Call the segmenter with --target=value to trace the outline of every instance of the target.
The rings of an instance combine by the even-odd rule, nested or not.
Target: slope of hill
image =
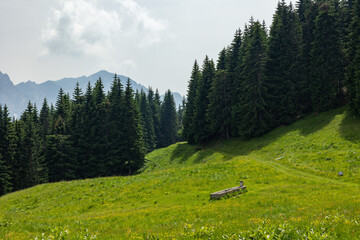
[[[47,81],[40,84],[30,81],[24,82],[14,85],[7,74],[2,74],[0,71],[0,104],[4,105],[7,104],[11,113],[18,117],[25,109],[29,100],[34,103],[40,108],[43,102],[44,98],[47,98],[49,104],[51,103],[55,104],[58,93],[61,87],[67,93],[72,94],[77,81],[84,92],[89,81],[93,87],[97,80],[101,77],[104,85],[104,92],[109,92],[113,80],[114,74],[103,70],[88,76],[83,76],[76,78],[64,78],[60,80],[52,81]],[[144,86],[132,80],[131,81],[131,85],[134,90],[143,91],[147,93],[148,89]],[[182,103],[182,97],[179,93],[175,92],[173,94],[177,106]],[[124,87],[128,78],[128,77],[122,75],[118,75]]]
[[[358,153],[360,148],[360,122],[346,116],[343,108],[310,116],[289,126],[279,128],[262,137],[247,141],[235,139],[214,143],[205,147],[191,146],[185,143],[178,143],[167,148],[157,150],[147,155],[148,160],[143,172],[135,176],[102,178],[42,185],[3,196],[0,200],[0,239],[53,239],[142,239],[241,239],[252,236],[252,239],[271,239],[275,236],[285,239],[359,239],[360,235],[360,162]],[[209,202],[209,194],[213,192],[237,185],[243,179],[249,192],[238,196]],[[339,171],[345,172],[343,177],[338,176]]]

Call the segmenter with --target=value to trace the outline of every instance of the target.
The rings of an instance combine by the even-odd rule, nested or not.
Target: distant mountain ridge
[[[105,93],[109,92],[113,80],[114,74],[104,70],[102,70],[89,76],[83,76],[75,78],[65,78],[58,80],[50,80],[40,84],[30,81],[24,82],[14,85],[7,74],[0,72],[0,105],[7,105],[11,114],[16,117],[19,117],[26,108],[28,101],[35,103],[39,110],[41,108],[44,98],[46,98],[49,104],[55,104],[58,93],[61,87],[66,93],[72,94],[73,91],[77,82],[79,83],[81,89],[85,92],[88,81],[93,87],[96,81],[100,78],[102,79]],[[130,79],[131,85],[134,90],[148,92],[148,88]],[[182,97],[178,92],[173,92],[175,102],[177,106],[182,103]],[[125,85],[128,77],[122,75],[118,75],[123,85]]]

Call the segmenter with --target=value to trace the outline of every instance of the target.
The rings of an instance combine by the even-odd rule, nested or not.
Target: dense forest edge
[[[243,30],[238,29],[231,44],[220,52],[216,63],[206,55],[201,68],[195,60],[188,86],[186,109],[183,120],[183,131],[185,139],[191,144],[205,144],[215,139],[227,139],[234,137],[249,139],[262,135],[277,127],[289,124],[313,112],[322,112],[348,104],[350,113],[359,118],[360,110],[359,104],[360,62],[360,2],[349,0],[314,1],[310,0],[298,0],[295,7],[284,1],[279,1],[269,32],[265,22],[255,21],[252,17]]]
[[[19,119],[10,119],[7,107],[0,107],[0,195],[30,187],[41,183],[108,176],[130,175],[135,173],[143,166],[146,153],[160,147],[165,147],[179,140],[178,133],[183,109],[183,105],[176,109],[173,96],[170,90],[166,92],[163,100],[161,100],[158,91],[153,91],[150,87],[147,95],[142,91],[133,93],[129,78],[125,90],[116,74],[110,91],[105,95],[101,78],[100,77],[93,88],[89,83],[85,93],[76,85],[72,98],[60,89],[55,106],[49,106],[45,98],[39,114],[37,107],[30,102],[27,108]]]

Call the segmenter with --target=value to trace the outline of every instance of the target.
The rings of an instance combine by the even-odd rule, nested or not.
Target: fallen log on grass
[[[246,191],[246,186],[243,186],[243,181],[240,181],[240,186],[234,187],[227,189],[223,190],[213,193],[210,194],[210,199],[220,199],[221,197],[233,195],[237,195],[243,193],[245,189]]]

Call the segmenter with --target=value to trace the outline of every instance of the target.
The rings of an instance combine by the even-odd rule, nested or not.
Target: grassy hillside
[[[346,116],[343,109],[337,109],[329,112],[310,116],[289,126],[279,128],[265,136],[244,142],[236,139],[214,143],[206,147],[191,146],[184,143],[179,143],[164,149],[157,150],[147,155],[148,162],[142,173],[137,176],[102,178],[42,185],[4,196],[0,200],[0,239],[203,239],[242,239],[238,236],[267,237],[271,238],[274,234],[292,239],[301,236],[316,239],[360,239],[360,123]],[[238,196],[215,201],[209,201],[209,193],[238,185],[239,180],[243,180],[249,192]],[[343,178],[336,175],[340,171],[344,172]]]

